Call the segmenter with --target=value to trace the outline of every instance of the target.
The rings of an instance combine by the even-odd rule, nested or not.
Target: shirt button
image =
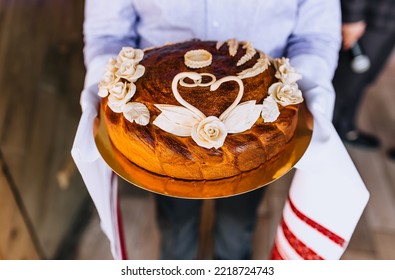
[[[214,27],[219,27],[219,22],[214,20],[212,23]]]

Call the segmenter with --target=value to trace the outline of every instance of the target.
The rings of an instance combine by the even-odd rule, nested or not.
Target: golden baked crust
[[[182,137],[171,134],[159,128],[152,123],[161,111],[153,104],[164,104],[179,105],[173,94],[171,85],[174,77],[181,72],[187,72],[212,73],[219,79],[226,76],[235,76],[243,70],[253,67],[259,57],[258,53],[250,60],[241,66],[234,66],[245,53],[240,45],[235,57],[231,57],[225,44],[217,51],[216,42],[198,41],[189,41],[146,51],[140,64],[146,68],[143,76],[135,82],[137,89],[132,101],[143,103],[148,109],[150,113],[150,122],[144,126],[129,121],[120,113],[114,113],[108,106],[108,97],[102,99],[103,116],[113,145],[128,159],[142,168],[155,173],[176,178],[191,180],[210,180],[234,176],[243,172],[256,168],[268,160],[273,158],[283,150],[287,142],[293,137],[297,122],[299,105],[279,106],[280,115],[276,121],[271,123],[265,123],[260,117],[250,130],[240,133],[228,134],[222,147],[207,149],[196,144],[191,137]],[[179,92],[184,99],[208,116],[218,116],[227,109],[235,99],[238,91],[238,85],[234,82],[223,83],[215,92],[209,90],[205,87],[179,87]],[[243,79],[244,89],[242,101],[256,100],[257,104],[262,102],[267,96],[269,86],[278,81],[274,76],[276,72],[274,66],[270,65],[268,69],[262,73],[250,78]],[[188,50],[205,49],[213,55],[213,62],[210,66],[192,70],[184,64],[184,55]]]

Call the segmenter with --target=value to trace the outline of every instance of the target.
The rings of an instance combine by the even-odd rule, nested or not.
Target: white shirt
[[[131,46],[141,48],[164,45],[164,43],[183,41],[194,38],[205,40],[225,40],[233,38],[251,41],[256,48],[274,57],[286,56],[292,59],[298,56],[309,55],[307,62],[297,68],[304,74],[311,72],[320,73],[320,79],[331,81],[337,62],[338,53],[341,41],[341,26],[340,5],[338,0],[188,0],[86,0],[84,31],[85,41],[85,60],[87,67],[95,57],[107,54],[117,54],[122,46]],[[315,69],[302,69],[306,67]]]

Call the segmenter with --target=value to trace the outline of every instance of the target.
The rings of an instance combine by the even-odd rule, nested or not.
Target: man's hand
[[[347,23],[343,23],[342,28],[343,46],[343,50],[347,50],[351,48],[360,38],[364,34],[366,26],[366,23],[363,21],[357,21],[359,22]]]

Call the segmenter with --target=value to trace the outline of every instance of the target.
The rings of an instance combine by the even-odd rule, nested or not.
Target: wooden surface
[[[30,222],[37,236],[37,242],[43,253],[42,258],[54,258],[73,225],[87,194],[78,172],[69,172],[71,177],[59,182],[56,175],[61,170],[73,170],[70,154],[72,143],[80,115],[79,98],[82,87],[85,71],[82,60],[82,35],[83,1],[75,0],[33,0],[29,1],[17,0],[0,0],[0,146],[4,162],[9,171],[17,192],[21,198],[20,202],[26,210],[27,215],[26,219]],[[4,202],[5,197],[0,197],[0,212],[9,210]],[[9,229],[0,228],[2,232]]]
[[[0,260],[5,259],[13,260],[18,259],[40,259],[39,254],[34,242],[32,239],[32,234],[25,221],[21,210],[18,205],[8,178],[4,173],[4,166],[2,161],[0,159],[0,195],[2,203],[0,210]]]
[[[388,147],[395,147],[395,78],[395,53],[376,83],[369,88],[360,110],[359,117],[359,125],[363,129],[379,136],[383,143],[383,147],[377,150],[368,150],[346,146],[370,192],[370,200],[358,224],[346,251],[341,259],[366,260],[383,260],[388,259],[395,260],[395,161],[391,161],[386,157],[385,152]],[[159,255],[160,236],[155,222],[154,203],[151,195],[122,184],[121,189],[122,193],[121,199],[128,250],[130,259],[156,259]],[[258,210],[258,222],[254,237],[254,259],[267,259],[271,250],[277,225],[281,217],[281,212],[286,199],[293,173],[291,172],[268,187],[267,193]],[[76,259],[111,259],[108,243],[98,226],[99,220],[95,214],[90,221],[79,242],[75,256]],[[199,257],[203,259],[210,259],[212,255],[212,236],[209,230],[212,229],[213,217],[209,210],[214,208],[211,200],[203,210],[205,214],[203,224],[200,229],[202,245],[199,249]],[[134,195],[135,191],[140,195]]]

